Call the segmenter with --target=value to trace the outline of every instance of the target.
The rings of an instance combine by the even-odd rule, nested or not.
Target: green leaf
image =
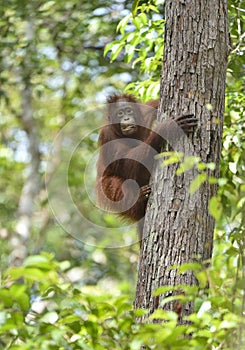
[[[200,172],[206,169],[207,165],[204,163],[201,162],[197,164],[197,168]]]
[[[42,255],[33,255],[26,258],[23,264],[23,266],[30,267],[34,267],[41,268],[49,270],[51,267],[50,260],[46,257]]]
[[[163,166],[167,166],[173,164],[178,163],[180,162],[180,158],[177,156],[172,156],[167,159],[163,161]]]
[[[133,57],[135,49],[135,46],[128,44],[125,47],[125,51],[127,55],[126,57],[126,61],[127,63],[131,61]]]
[[[115,44],[111,47],[112,54],[111,52],[111,60],[114,61],[116,59],[123,48],[124,47],[124,43],[120,43],[122,42]]]
[[[116,43],[116,41],[112,41],[111,43],[107,44],[104,50],[104,56],[106,56],[106,55]]]
[[[208,178],[208,182],[211,184],[215,184],[218,183],[218,179],[212,176],[209,176]]]
[[[133,16],[133,17],[137,16],[138,5],[139,5],[140,0],[134,0],[133,4],[132,5],[132,11],[131,9]]]
[[[204,301],[201,306],[197,314],[197,317],[200,318],[205,314],[203,313],[205,313],[211,309],[211,305],[212,306],[210,301]]]
[[[188,157],[186,157],[182,163],[180,165],[176,172],[177,175],[179,175],[189,170],[195,166],[200,160],[200,157],[190,156]]]
[[[77,315],[72,314],[74,315],[69,315],[63,318],[58,322],[61,324],[67,324],[75,322],[81,322],[81,318]]]
[[[169,292],[173,292],[172,291],[177,289],[177,287],[175,286],[160,286],[162,287],[158,287],[153,293],[154,296],[158,296],[165,293]]]
[[[213,171],[215,170],[216,166],[217,165],[213,162],[208,163],[206,164],[207,168]]]
[[[4,288],[0,290],[0,298],[2,305],[3,303],[5,307],[8,308],[12,307],[13,303],[12,297],[11,299],[9,296],[9,290],[6,288]]]
[[[179,300],[186,301],[187,297],[185,295],[181,294],[177,294],[175,295],[166,297],[165,296],[161,302],[161,306],[163,306],[168,303],[170,302]]]
[[[238,323],[237,321],[239,320],[233,321],[231,321],[225,320],[221,322],[219,326],[219,329],[230,329],[232,328],[237,329]]]
[[[123,34],[125,33],[125,29],[128,23],[132,16],[131,12],[130,14],[129,14],[120,21],[117,27],[117,31],[120,31],[122,35]]]
[[[207,175],[206,173],[202,173],[198,175],[197,175],[193,181],[191,182],[190,187],[190,194],[194,194],[207,179]]]
[[[201,272],[196,272],[195,275],[198,280],[200,288],[203,288],[207,287],[208,281],[208,279],[206,271],[199,271]]]
[[[45,323],[54,324],[58,319],[59,318],[57,313],[54,311],[53,311],[46,313],[41,319],[41,321]]]
[[[21,310],[25,312],[27,312],[30,308],[31,304],[30,303],[29,296],[25,293],[23,293],[23,294],[19,296],[16,300],[19,305]]]
[[[48,1],[46,2],[42,5],[39,7],[39,11],[42,12],[48,11],[55,5],[55,1]]]
[[[192,263],[184,263],[180,266],[178,268],[178,274],[180,274],[184,273],[188,271],[198,271],[202,268],[201,264],[197,263],[198,262],[194,262]]]
[[[28,268],[20,267],[16,267],[14,268],[9,268],[11,269],[7,270],[6,275],[11,277],[13,279],[26,278],[27,280],[34,281],[40,281],[45,280],[46,274],[40,270],[36,268]]]
[[[216,219],[214,220],[219,220],[222,214],[223,208],[222,209],[222,204],[219,197],[214,196],[214,197],[211,198],[209,204],[209,211],[211,215]]]
[[[136,309],[134,313],[136,317],[138,317],[143,316],[148,314],[149,310],[145,309]]]
[[[166,157],[177,156],[181,159],[183,158],[184,154],[183,152],[175,152],[171,151],[167,151],[165,152],[161,152],[158,156],[157,154],[156,158]]]
[[[160,310],[162,309],[157,309],[157,310],[153,312],[154,313],[150,315],[149,319],[162,319],[170,321],[176,321],[177,323],[178,316],[175,312]]]

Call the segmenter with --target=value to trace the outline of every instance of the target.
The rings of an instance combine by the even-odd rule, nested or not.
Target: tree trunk
[[[12,250],[10,256],[11,265],[20,265],[27,256],[27,243],[30,238],[31,224],[35,203],[35,199],[40,190],[40,184],[41,182],[39,170],[40,164],[40,143],[37,125],[34,117],[32,105],[32,87],[30,74],[30,70],[32,66],[32,57],[34,56],[36,49],[34,43],[34,39],[35,33],[33,20],[31,15],[26,22],[26,39],[29,45],[27,47],[22,65],[16,69],[16,75],[18,75],[21,82],[20,94],[22,111],[19,116],[21,125],[26,134],[28,142],[28,152],[30,159],[26,167],[26,175],[19,202],[16,225],[15,231],[11,239],[11,244]]]
[[[187,0],[183,1],[167,0],[165,10],[165,45],[163,69],[161,84],[161,97],[160,112],[157,119],[161,122],[164,118],[164,114],[172,117],[177,115],[193,113],[198,119],[198,127],[193,136],[185,137],[181,140],[176,140],[176,144],[170,146],[175,150],[181,150],[185,155],[200,156],[203,163],[215,162],[216,168],[212,176],[219,177],[219,164],[221,145],[225,90],[225,84],[228,50],[227,4],[225,0]],[[176,269],[168,270],[171,266],[199,260],[203,261],[211,258],[213,242],[214,219],[210,215],[208,208],[210,198],[216,194],[217,186],[204,182],[192,197],[189,192],[189,184],[198,173],[193,169],[179,176],[174,175],[178,165],[174,164],[164,168],[161,165],[163,160],[159,159],[156,163],[152,176],[152,192],[146,215],[141,253],[139,265],[138,279],[135,303],[135,308],[147,308],[152,312],[158,308],[163,308],[160,304],[163,299],[174,293],[166,293],[157,298],[153,296],[154,290],[160,286],[193,285],[198,284],[192,271],[178,275]],[[180,317],[193,313],[193,303],[187,303],[182,309]],[[170,310],[175,309],[174,302],[165,304],[164,308]]]

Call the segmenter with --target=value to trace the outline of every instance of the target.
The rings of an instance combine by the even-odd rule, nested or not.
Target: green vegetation
[[[216,220],[215,241],[213,258],[210,266],[183,266],[181,270],[193,268],[200,285],[204,288],[209,284],[209,289],[186,288],[182,301],[195,300],[195,313],[188,319],[193,322],[177,328],[177,314],[159,311],[150,318],[165,319],[163,324],[137,324],[137,313],[146,311],[133,311],[133,304],[138,255],[134,228],[117,228],[117,218],[99,211],[89,202],[84,186],[84,172],[93,152],[97,149],[98,128],[102,120],[102,113],[97,109],[114,90],[133,92],[144,101],[158,96],[163,42],[163,13],[164,1],[135,1],[131,15],[132,5],[125,1],[84,1],[72,0],[49,1],[43,0],[25,1],[11,0],[3,2],[0,8],[1,41],[0,46],[1,71],[0,76],[0,217],[1,256],[0,311],[0,349],[68,349],[141,349],[142,344],[148,349],[214,350],[244,349],[245,340],[245,159],[244,34],[245,13],[240,0],[229,0],[229,21],[232,46],[228,65],[225,120],[218,196],[210,204],[210,209]],[[45,173],[54,138],[64,125],[75,118],[83,119],[81,138],[88,134],[72,155],[68,178],[70,193],[79,210],[94,223],[114,230],[103,234],[99,246],[74,239],[58,224],[51,212],[45,187]],[[23,234],[20,223],[23,188],[32,180],[36,181],[28,230]],[[40,151],[36,176],[27,178],[34,159],[30,145],[36,145]],[[23,112],[26,106],[32,113],[32,131],[28,127]],[[114,236],[119,237],[122,248],[106,249]],[[85,221],[77,230],[93,235],[91,226]],[[53,160],[58,162],[61,150],[57,149]],[[93,175],[87,182],[93,192]],[[200,176],[206,170],[200,165]],[[33,142],[33,129],[36,133]]]

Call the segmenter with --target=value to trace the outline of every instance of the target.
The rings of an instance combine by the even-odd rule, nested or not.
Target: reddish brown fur
[[[125,137],[121,133],[118,124],[110,124],[106,125],[101,129],[99,137],[99,145],[104,147],[100,152],[99,159],[97,165],[97,181],[96,186],[97,198],[99,205],[113,211],[115,207],[114,203],[122,200],[122,204],[117,210],[123,209],[131,200],[133,203],[138,196],[138,200],[131,208],[120,213],[122,217],[137,221],[144,217],[147,200],[145,196],[139,196],[137,189],[135,191],[129,183],[125,188],[125,196],[123,196],[122,185],[126,179],[131,179],[135,180],[140,188],[145,185],[149,185],[150,173],[152,168],[154,156],[157,152],[148,145],[156,145],[159,152],[160,137],[156,134],[157,142],[153,142],[153,134],[150,129],[153,122],[156,116],[156,109],[152,109],[158,107],[159,100],[155,100],[143,105],[136,105],[138,121],[144,126],[139,126],[137,131],[132,137],[132,143],[127,140],[124,141]],[[115,107],[115,103],[125,100],[132,104],[140,103],[132,96],[128,95],[114,96],[109,97],[107,101],[109,110],[107,118],[109,122],[113,121],[111,115]],[[145,159],[148,165],[148,170],[142,164]],[[105,203],[105,196],[113,202]],[[115,141],[108,147],[104,146],[111,141]],[[105,166],[114,158],[115,160],[109,166]],[[100,189],[100,184],[103,190]]]
[[[108,98],[108,124],[101,129],[99,137],[99,144],[101,148],[97,165],[97,174],[96,189],[98,204],[102,207],[111,211],[117,210],[122,217],[136,221],[144,217],[149,190],[147,190],[153,165],[154,156],[159,153],[164,142],[163,136],[167,140],[178,137],[175,127],[179,125],[183,128],[189,129],[196,123],[190,117],[186,122],[185,117],[178,117],[174,119],[170,119],[159,125],[155,132],[151,130],[152,124],[156,116],[159,100],[150,101],[146,104],[139,105],[134,97],[129,95],[115,95]],[[137,117],[137,121],[140,125],[132,136],[125,137],[120,130],[120,123],[116,121],[113,113],[117,107],[116,103],[121,101],[126,102],[133,106]],[[129,179],[135,180],[139,186],[136,188],[130,183],[122,184]],[[142,219],[139,225],[142,231],[143,224]],[[140,238],[143,236],[141,231],[140,233]],[[122,185],[124,187],[124,194]]]

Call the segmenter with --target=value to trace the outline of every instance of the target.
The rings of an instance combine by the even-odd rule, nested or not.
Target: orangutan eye
[[[134,111],[130,108],[127,108],[126,110],[126,114],[132,114],[133,112]]]
[[[124,116],[124,112],[121,110],[120,109],[117,113],[117,117],[120,118],[122,118]]]

